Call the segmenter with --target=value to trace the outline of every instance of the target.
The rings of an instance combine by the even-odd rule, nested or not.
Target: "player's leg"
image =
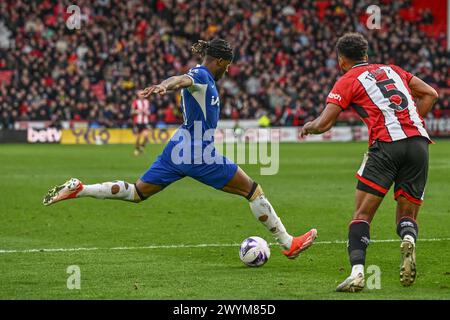
[[[400,237],[402,241],[400,247],[401,254],[400,277],[401,284],[405,286],[409,286],[414,283],[416,276],[415,244],[418,236],[418,231],[417,216],[423,200],[423,196],[428,174],[428,140],[421,137],[417,137],[408,139],[402,143],[405,150],[405,159],[398,173],[394,186],[395,198],[397,201],[396,218],[397,226],[397,233]]]
[[[280,246],[284,249],[283,253],[289,258],[294,258],[298,256],[300,252],[306,250],[313,242],[318,232],[314,228],[309,232],[299,237],[294,237],[289,234],[278,215],[265,195],[260,185],[253,181],[242,169],[238,167],[234,175],[222,189],[223,191],[239,195],[245,197],[249,202],[251,210],[256,219],[262,223],[272,234]]]
[[[152,195],[160,191],[173,182],[177,181],[183,177],[177,170],[168,164],[159,156],[156,160],[140,179],[134,184],[123,181],[116,181],[100,183],[88,185],[82,184],[79,179],[73,178],[63,184],[50,189],[44,198],[43,205],[50,205],[63,200],[86,197],[90,197],[98,199],[112,199],[128,201],[137,203],[146,199]]]
[[[140,127],[138,125],[136,133],[136,137],[135,146],[134,155],[137,156],[141,153],[141,147],[140,149],[141,143],[141,139],[142,131]]]
[[[364,272],[366,256],[366,251],[370,241],[370,224],[377,210],[383,199],[382,195],[378,195],[357,189],[355,196],[355,210],[348,231],[348,249],[349,261],[352,268],[350,276],[337,287],[337,291],[352,292],[356,292],[362,290],[365,284],[364,277]]]
[[[140,178],[134,184],[130,184],[124,181],[118,181],[99,183],[101,184],[84,185],[81,191],[77,194],[76,198],[86,197],[90,197],[98,199],[115,199],[129,201],[138,203],[146,199],[162,190],[165,186],[143,182]]]
[[[396,219],[397,225],[397,233],[402,241],[400,247],[401,254],[400,277],[401,284],[405,286],[409,286],[414,283],[416,276],[416,260],[415,245],[418,235],[418,226],[416,221],[420,206],[420,205],[411,202],[406,198],[400,195],[397,199]]]
[[[382,145],[376,143],[369,148],[369,153],[365,155],[363,162],[357,174],[358,182],[355,197],[355,208],[349,228],[348,233],[348,249],[349,261],[352,268],[350,276],[336,288],[337,291],[348,292],[357,292],[362,290],[365,284],[364,277],[364,273],[366,253],[370,240],[370,224],[378,208],[391,185],[397,169],[390,159]]]
[[[285,250],[290,248],[293,237],[287,233],[286,229],[275,211],[269,201],[264,194],[261,186],[256,183],[239,167],[233,177],[222,189],[223,191],[245,197],[249,202],[251,210],[256,219],[259,221],[272,233],[276,240]]]
[[[141,136],[140,147],[140,152],[142,153],[145,149],[145,147],[148,141],[148,135],[149,131],[148,128],[145,128],[142,132]]]
[[[43,203],[45,205],[53,204],[62,200],[77,198],[89,197],[99,199],[111,199],[120,200],[138,203],[146,199],[152,195],[160,191],[164,188],[163,186],[146,183],[139,179],[135,184],[124,181],[116,180],[115,181],[86,185],[82,183],[79,179],[72,178],[63,184],[50,189],[44,198]]]

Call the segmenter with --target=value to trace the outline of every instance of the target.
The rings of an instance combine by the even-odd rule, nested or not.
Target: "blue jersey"
[[[198,65],[185,74],[192,79],[192,85],[181,90],[181,107],[183,114],[184,122],[170,140],[161,154],[141,178],[143,182],[159,185],[166,186],[186,176],[190,177],[218,189],[222,189],[236,174],[238,166],[215,151],[214,144],[214,133],[220,116],[220,101],[214,78],[206,67]]]
[[[181,104],[184,120],[182,127],[190,132],[193,138],[194,134],[194,122],[201,122],[202,126],[202,134],[209,129],[216,129],[220,113],[220,101],[214,78],[206,67],[198,65],[185,74],[191,79],[193,83],[190,87],[182,89],[181,94]]]
[[[189,158],[201,161],[201,154],[205,148],[211,147],[212,151],[212,156],[215,156],[214,143],[214,134],[220,115],[220,101],[219,96],[213,76],[205,66],[197,65],[186,74],[192,81],[192,85],[181,90],[181,108],[184,120],[182,125],[173,136],[168,143],[164,152],[165,156],[169,156],[175,146],[187,148],[190,146],[191,150]],[[182,151],[180,151],[180,157],[186,154]]]

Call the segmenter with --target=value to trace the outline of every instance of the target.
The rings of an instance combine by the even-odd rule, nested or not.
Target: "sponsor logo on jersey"
[[[218,107],[220,102],[219,97],[212,96],[211,99],[211,105],[214,106],[212,105],[217,105],[218,105]]]
[[[342,99],[340,95],[332,92],[330,92],[328,96],[328,98],[333,99],[337,99],[335,100],[341,101],[341,99]]]

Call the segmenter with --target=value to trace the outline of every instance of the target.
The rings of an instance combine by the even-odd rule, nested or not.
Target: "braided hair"
[[[228,61],[233,61],[233,49],[229,43],[225,40],[217,38],[215,38],[209,41],[199,40],[192,45],[191,49],[193,53],[197,54],[202,57],[209,56],[213,57],[218,59],[221,58]]]

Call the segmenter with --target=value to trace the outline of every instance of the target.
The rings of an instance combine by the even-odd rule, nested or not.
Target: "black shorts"
[[[407,139],[391,142],[384,142],[378,141],[374,142],[365,155],[363,162],[356,175],[358,179],[357,189],[382,197],[388,192],[393,182],[395,183],[394,188],[394,195],[396,200],[399,196],[403,196],[413,203],[420,205],[423,201],[424,193],[428,172],[428,158],[429,160],[428,148],[429,140],[423,137],[412,137]]]
[[[133,130],[136,133],[134,134],[139,134],[143,132],[144,130],[148,130],[149,129],[149,125],[147,124],[135,124]]]

